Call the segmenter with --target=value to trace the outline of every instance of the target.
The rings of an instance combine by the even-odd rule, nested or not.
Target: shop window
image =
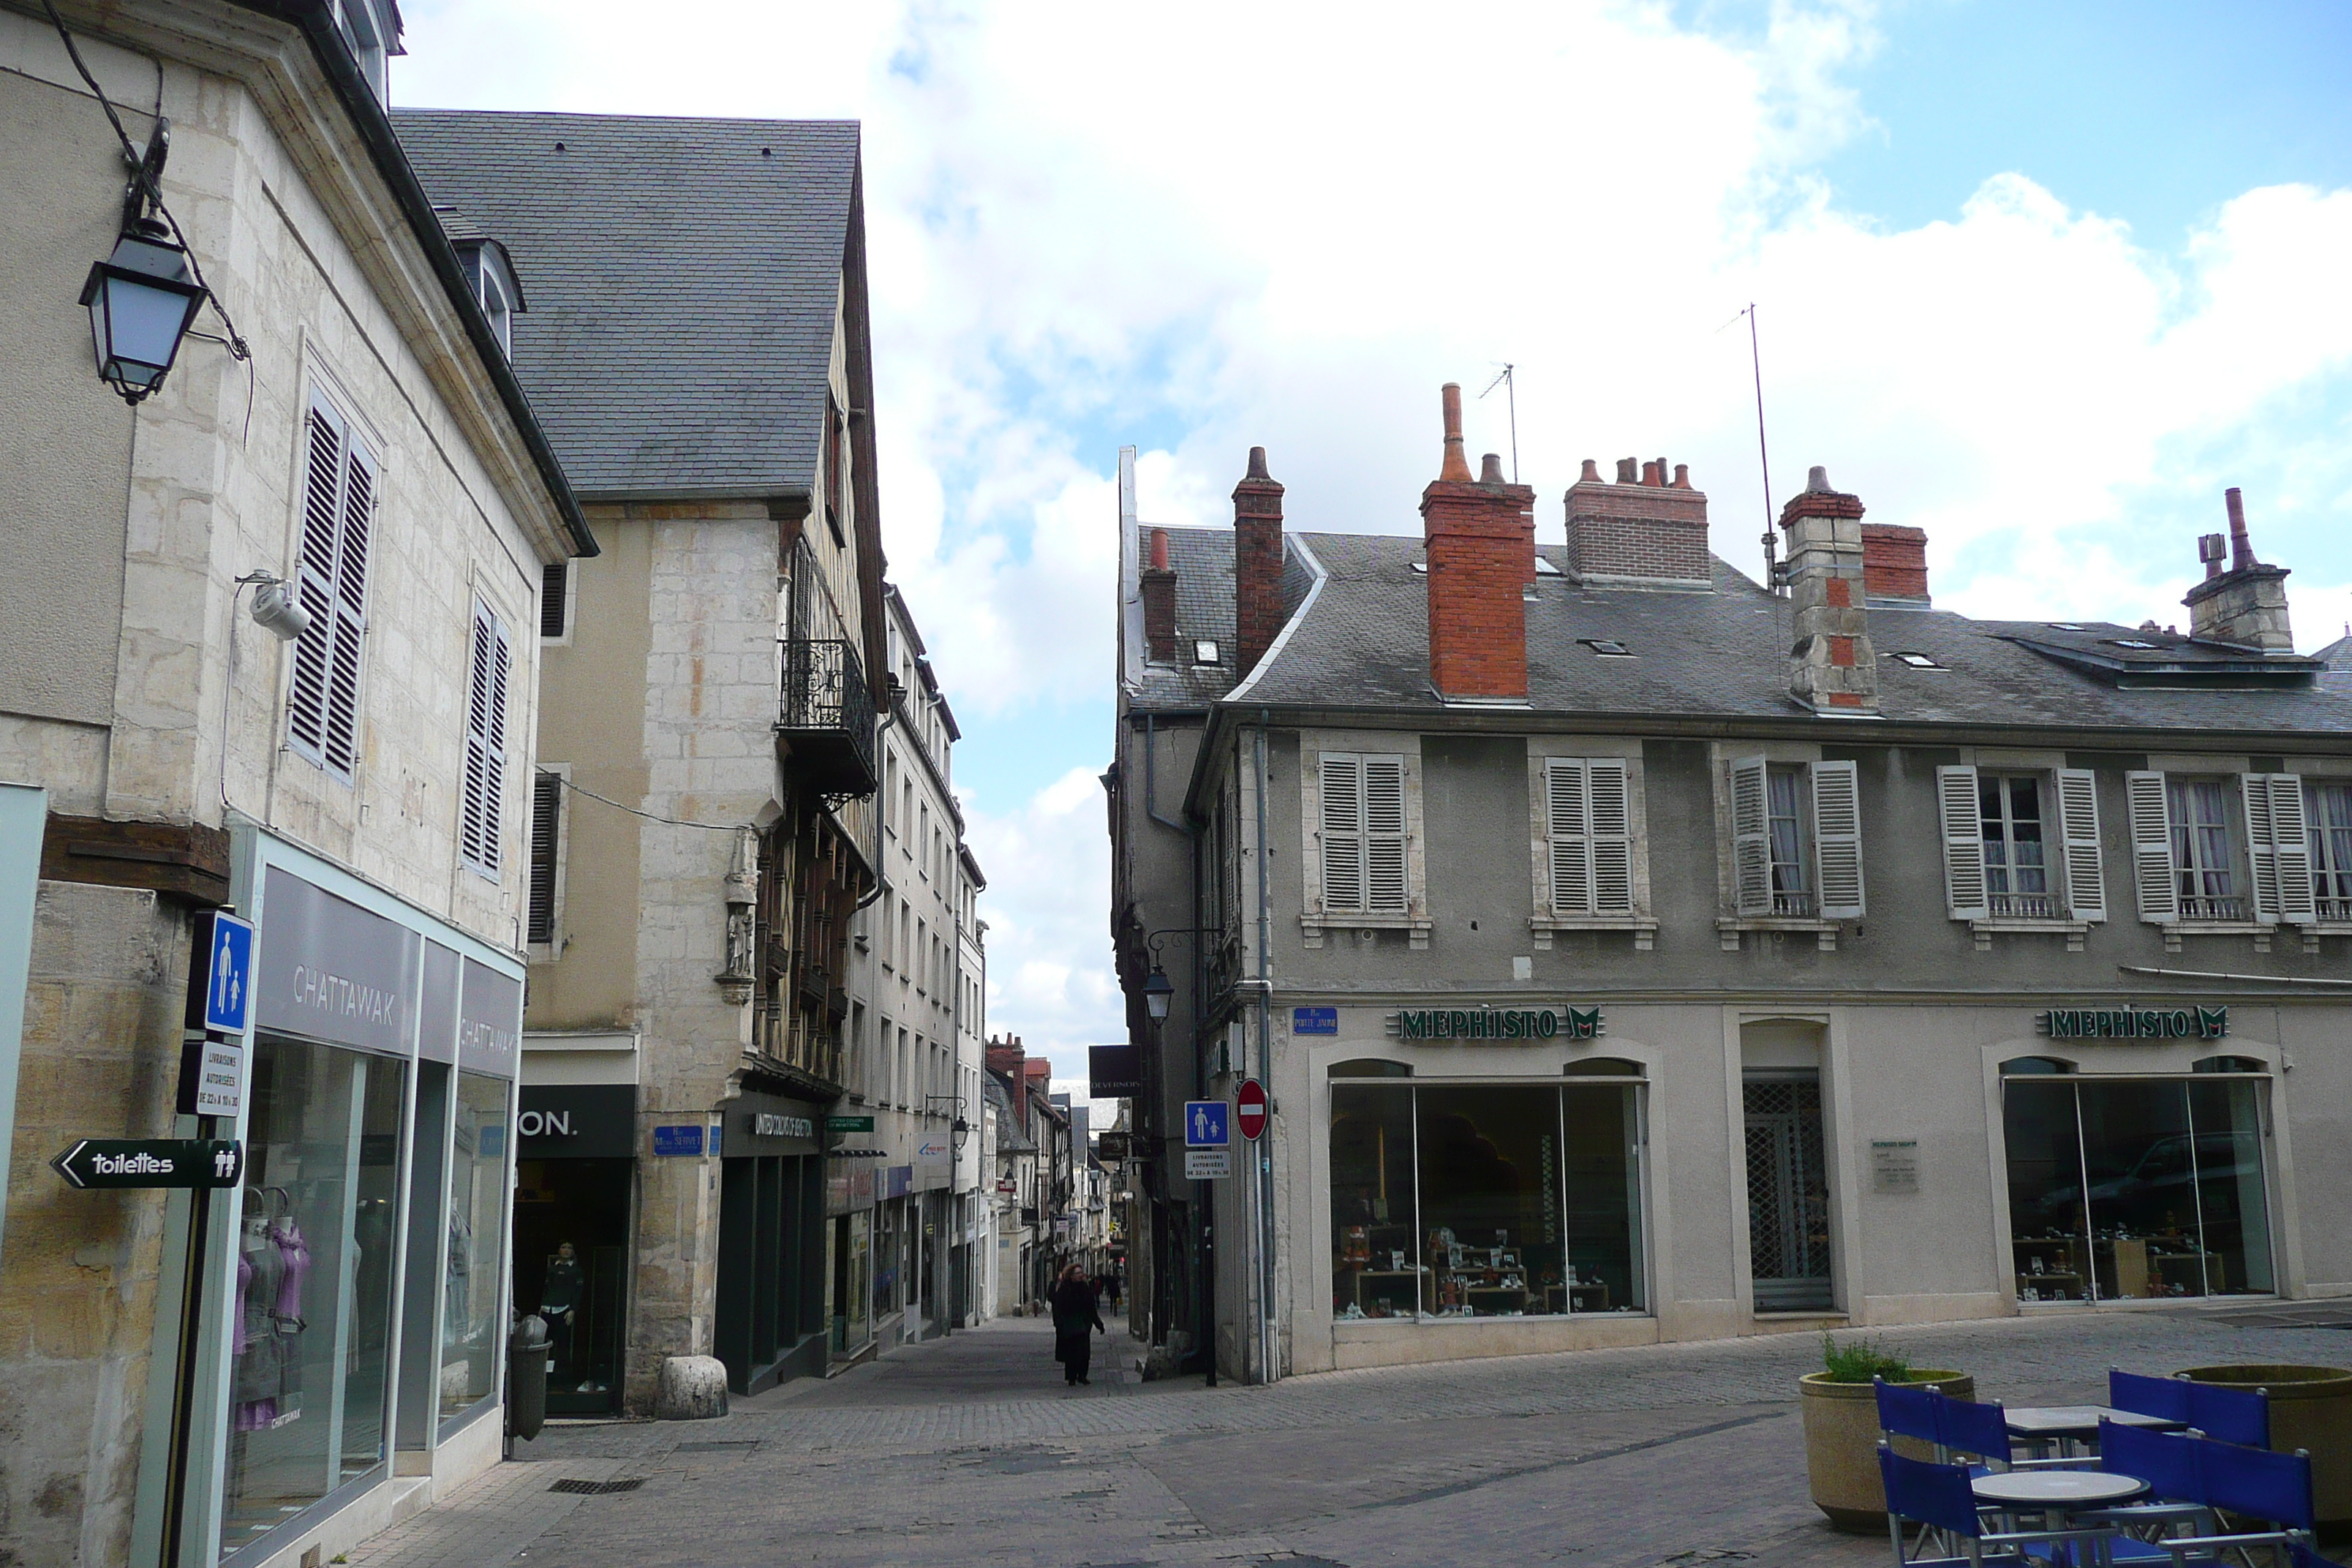
[[[2062,1059],[2040,1057],[2021,1057],[2006,1060],[2000,1065],[2002,1075],[2043,1075],[2073,1073],[2075,1069],[2074,1065]]]
[[[439,1382],[439,1408],[444,1418],[464,1413],[491,1395],[497,1388],[501,1339],[498,1300],[506,1264],[503,1247],[510,1135],[507,1081],[464,1070],[458,1074],[452,1142]]]
[[[398,1060],[263,1036],[254,1048],[248,1084],[247,1186],[242,1194],[232,1308],[230,1393],[224,1434],[223,1552],[245,1549],[338,1489],[373,1472],[383,1459],[404,1069]]]
[[[1734,905],[1738,915],[1753,918],[1859,919],[1864,912],[1860,836],[1858,776],[1854,763],[1844,761],[1783,764],[1759,757],[1734,760],[1729,767]]]
[[[2089,1301],[2272,1293],[2275,1288],[2269,1239],[2259,1079],[2245,1078],[2095,1079],[2076,1077],[2064,1082],[2015,1080],[2004,1083],[2004,1123],[2017,1289],[2023,1301]]]
[[[2257,1058],[2232,1055],[2222,1055],[2203,1058],[2192,1064],[2192,1071],[2200,1073],[2263,1073],[2267,1071],[2266,1066]]]
[[[1644,1300],[1636,1092],[1633,1085],[1580,1085],[1541,1093],[1521,1086],[1448,1086],[1362,1083],[1333,1086],[1331,1140],[1335,1316],[1339,1319],[1516,1317],[1643,1310]]]
[[[1643,1064],[1627,1058],[1600,1057],[1568,1062],[1562,1069],[1564,1075],[1574,1077],[1643,1077],[1645,1071]]]
[[[1352,1058],[1331,1064],[1326,1076],[1334,1079],[1384,1078],[1411,1078],[1412,1070],[1411,1064],[1377,1058]]]
[[[2305,814],[2309,858],[2314,880],[2315,919],[2331,922],[2352,922],[2352,783],[2310,783]]]

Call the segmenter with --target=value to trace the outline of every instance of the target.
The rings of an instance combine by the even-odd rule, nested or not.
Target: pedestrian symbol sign
[[[246,1033],[249,1015],[254,927],[240,917],[214,910],[205,964],[206,985],[202,1027],[231,1035]]]
[[[1187,1101],[1185,1109],[1185,1143],[1187,1148],[1227,1148],[1230,1143],[1229,1102],[1220,1100]]]

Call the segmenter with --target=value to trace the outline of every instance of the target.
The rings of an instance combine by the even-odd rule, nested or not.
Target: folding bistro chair
[[[1897,1568],[2039,1568],[2040,1564],[2072,1561],[2076,1544],[2098,1545],[2114,1539],[2112,1525],[2061,1531],[1989,1531],[1979,1515],[1968,1468],[1908,1459],[1882,1444],[1878,1454],[1888,1509],[1889,1535]],[[1905,1522],[1919,1523],[1939,1533],[1938,1541],[1958,1549],[1953,1554],[1931,1559],[1906,1556],[1904,1542]]]
[[[2095,1517],[2115,1522],[2127,1537],[2149,1543],[2159,1542],[2167,1531],[2182,1527],[2192,1536],[2210,1535],[2219,1529],[2215,1515],[2202,1501],[2195,1441],[2188,1437],[2101,1420],[2097,1467],[2107,1473],[2129,1476],[2146,1482],[2149,1489],[2145,1500],[2100,1510]],[[2115,1549],[2118,1561],[2134,1557],[2134,1553],[2120,1539]]]
[[[1975,1456],[1983,1460],[1983,1469],[1996,1470],[2094,1468],[2095,1461],[2088,1456],[2020,1459],[2012,1458],[2012,1435],[2008,1427],[2005,1408],[2000,1402],[1979,1403],[1951,1399],[1939,1394],[1933,1396],[1945,1457]]]
[[[2109,1405],[2114,1408],[2158,1417],[2197,1429],[2213,1440],[2261,1448],[2270,1447],[2267,1393],[2265,1389],[2245,1390],[2193,1382],[2183,1377],[2158,1378],[2109,1369]]]
[[[2147,1480],[2169,1503],[2196,1505],[2189,1510],[2146,1505],[2101,1510],[2091,1517],[2119,1527],[2155,1523],[2160,1531],[2188,1521],[2193,1533],[2141,1540],[2121,1535],[2110,1547],[2113,1562],[2184,1565],[2252,1562],[2252,1550],[2265,1547],[2273,1563],[2289,1562],[2295,1548],[2307,1544],[2315,1527],[2310,1464],[2306,1453],[2283,1454],[2190,1436],[2135,1433],[2107,1424],[2102,1433],[2102,1468]],[[2246,1523],[2273,1528],[2240,1528]]]
[[[1944,1396],[1929,1385],[1900,1385],[1888,1383],[1884,1377],[1873,1377],[1882,1438],[1896,1436],[1908,1436],[1932,1446],[1939,1461],[1945,1458],[1936,1402]]]
[[[2194,1424],[2190,1417],[2189,1391],[2195,1386],[2183,1379],[2153,1377],[2110,1367],[2108,1405],[2113,1408],[2189,1426]]]

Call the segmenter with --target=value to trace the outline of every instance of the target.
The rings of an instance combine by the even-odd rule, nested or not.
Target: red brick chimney
[[[1707,587],[1713,585],[1706,495],[1690,487],[1687,464],[1669,467],[1663,458],[1644,463],[1631,458],[1618,461],[1616,484],[1601,480],[1595,462],[1586,458],[1580,478],[1566,493],[1568,569],[1576,579],[1595,583]]]
[[[1177,637],[1174,596],[1176,575],[1169,564],[1169,542],[1165,529],[1155,527],[1149,531],[1149,563],[1139,575],[1149,661],[1165,664],[1177,661]]]
[[[1441,391],[1445,440],[1440,477],[1426,487],[1420,505],[1424,527],[1431,677],[1438,694],[1450,699],[1523,700],[1528,693],[1524,590],[1535,578],[1533,489],[1504,481],[1498,458],[1488,454],[1481,478],[1473,479],[1464,454],[1459,385],[1447,383]]]
[[[1869,601],[1927,607],[1930,604],[1926,552],[1927,534],[1922,529],[1899,525],[1864,522],[1861,526],[1864,588]]]
[[[1246,678],[1274,641],[1283,619],[1282,582],[1284,559],[1282,500],[1285,487],[1269,477],[1265,448],[1256,446],[1250,449],[1248,470],[1233,493],[1234,508],[1234,571],[1236,603],[1236,679]]]
[[[1025,1054],[1019,1037],[1007,1036],[1000,1039],[991,1039],[984,1047],[983,1065],[987,1071],[1003,1076],[1007,1082],[1016,1123],[1026,1127],[1026,1091]]]

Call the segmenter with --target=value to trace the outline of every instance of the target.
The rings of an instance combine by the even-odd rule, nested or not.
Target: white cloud
[[[1123,1015],[1107,958],[1108,851],[1103,791],[1096,769],[1081,766],[1070,770],[1013,814],[992,816],[967,808],[969,838],[990,882],[983,912],[988,963],[987,1014],[992,1035],[1018,1035],[1031,1056],[1051,1056],[1058,1077],[1084,1076],[1087,1046],[1119,1039]]]

